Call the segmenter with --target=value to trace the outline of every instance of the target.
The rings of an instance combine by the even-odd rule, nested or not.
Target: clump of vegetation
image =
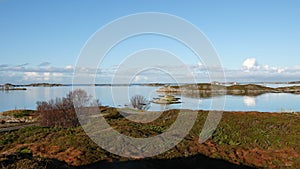
[[[148,110],[150,108],[150,104],[149,100],[144,97],[145,96],[140,95],[136,95],[134,96],[130,99],[130,100],[133,107],[138,109],[141,110]]]
[[[18,153],[25,154],[31,154],[32,153],[31,149],[27,148],[29,147],[24,147],[18,151],[20,152]]]
[[[53,99],[48,101],[37,102],[37,111],[41,114],[40,117],[40,124],[41,126],[52,127],[75,127],[80,125],[79,121],[78,121],[76,113],[75,108],[80,108],[89,106],[93,103],[90,95],[87,94],[84,90],[80,89],[76,89],[76,90],[69,92],[66,97]]]
[[[30,115],[35,113],[35,111],[33,110],[11,110],[9,111],[3,112],[3,115],[6,116],[11,116],[15,118],[20,118],[28,116],[30,116]]]

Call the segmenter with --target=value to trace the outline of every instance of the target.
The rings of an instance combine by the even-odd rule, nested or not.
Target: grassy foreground
[[[208,113],[207,111],[198,111],[198,116],[194,126],[186,138],[169,151],[155,157],[144,159],[129,159],[112,154],[104,150],[91,141],[81,127],[71,128],[49,128],[34,126],[0,134],[0,168],[99,168],[142,168],[160,168],[196,168],[200,166],[211,168],[252,168],[296,168],[300,166],[300,118],[299,114],[284,114],[249,112],[224,112],[222,119],[217,129],[209,140],[202,144],[198,143],[199,135]],[[131,122],[119,114],[115,108],[107,108],[102,111],[106,114],[106,119],[115,129],[124,134],[135,137],[148,137],[160,134],[167,130],[177,117],[179,110],[170,110],[165,112],[155,121],[145,124]]]

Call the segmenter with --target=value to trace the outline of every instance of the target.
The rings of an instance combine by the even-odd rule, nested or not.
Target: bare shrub
[[[53,127],[75,127],[80,125],[76,115],[75,108],[81,108],[86,107],[96,102],[92,102],[91,96],[88,95],[84,90],[80,89],[76,89],[76,90],[69,92],[66,97],[53,99],[48,101],[37,102],[37,111],[41,113],[40,121],[40,125],[42,126]]]
[[[148,110],[150,108],[150,104],[149,100],[144,97],[145,96],[140,95],[136,95],[132,97],[131,98],[130,100],[133,107],[138,109],[141,110]]]
[[[70,100],[72,104],[73,103],[72,107],[73,106],[75,108],[85,107],[90,105],[92,104],[91,101],[91,96],[88,95],[84,90],[80,89],[76,89],[76,90],[69,92],[67,95],[68,103]]]

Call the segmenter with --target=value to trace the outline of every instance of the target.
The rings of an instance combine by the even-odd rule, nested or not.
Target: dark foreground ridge
[[[118,169],[122,168],[131,169],[168,169],[166,168],[176,169],[221,169],[219,168],[226,169],[251,169],[251,167],[240,165],[233,164],[226,161],[225,160],[217,159],[210,158],[203,155],[196,155],[191,157],[168,159],[149,159],[139,160],[120,162],[100,162],[89,165],[78,167],[78,169],[99,169],[97,168],[106,169]]]
[[[47,169],[100,169],[125,169],[165,169],[169,168],[176,169],[220,169],[218,168],[227,169],[253,169],[251,167],[240,165],[233,164],[223,160],[210,158],[203,155],[197,155],[184,158],[164,159],[150,159],[134,160],[122,162],[119,161],[113,162],[102,161],[87,165],[77,167],[68,165],[66,162],[60,161],[56,159],[48,158],[35,157],[30,153],[19,153],[17,154],[11,155],[1,158],[6,158],[0,164],[6,168],[24,168]]]

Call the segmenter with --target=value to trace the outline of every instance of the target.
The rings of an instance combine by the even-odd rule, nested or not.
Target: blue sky
[[[219,55],[222,64],[225,70],[226,76],[229,81],[285,81],[300,80],[300,2],[295,0],[280,1],[276,0],[249,0],[245,1],[235,0],[221,1],[223,0],[189,1],[167,0],[163,1],[127,0],[118,1],[112,0],[86,0],[43,0],[0,0],[0,59],[0,84],[8,82],[15,83],[47,82],[56,83],[70,83],[72,78],[72,71],[82,47],[93,33],[106,24],[120,17],[141,12],[160,12],[172,14],[185,19],[199,28],[208,38],[214,46]],[[140,47],[147,47],[155,38],[144,37],[141,41],[148,41]],[[186,58],[186,63],[191,66],[199,64],[192,59]],[[113,64],[103,64],[109,69]],[[164,41],[160,39],[155,44]],[[128,48],[133,43],[128,42]],[[140,44],[137,37],[136,44]],[[179,48],[175,49],[180,53]],[[107,63],[111,63],[108,58]]]

